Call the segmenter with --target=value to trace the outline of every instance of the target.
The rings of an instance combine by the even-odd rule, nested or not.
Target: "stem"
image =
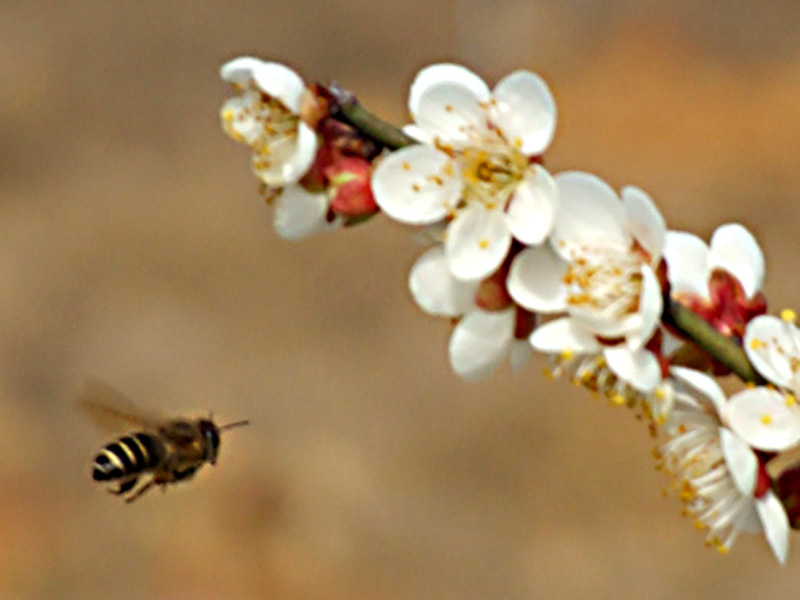
[[[340,115],[344,121],[361,131],[371,138],[387,148],[394,150],[417,143],[414,139],[408,136],[399,129],[371,113],[360,104],[353,93],[339,87],[335,84],[331,84],[327,89],[336,101]]]
[[[665,308],[663,320],[675,327],[705,351],[714,359],[728,368],[744,381],[762,385],[766,384],[766,380],[760,376],[749,361],[743,349],[732,340],[715,329],[701,317],[680,303],[670,300]]]

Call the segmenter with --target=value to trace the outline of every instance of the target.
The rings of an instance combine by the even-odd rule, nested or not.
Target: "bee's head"
[[[210,417],[209,419],[201,419],[199,423],[200,430],[206,444],[206,447],[204,459],[214,466],[217,458],[220,444],[220,432],[224,430],[249,424],[249,421],[240,421],[217,427]]]
[[[219,430],[215,423],[209,419],[201,419],[199,423],[200,431],[205,442],[205,452],[204,459],[213,465],[215,464],[217,458],[220,442]]]

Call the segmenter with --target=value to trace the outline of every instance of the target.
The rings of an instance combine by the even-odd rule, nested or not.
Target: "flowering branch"
[[[274,208],[274,227],[281,236],[292,240],[362,222],[379,213],[420,232],[432,244],[416,261],[408,278],[411,295],[424,312],[445,317],[453,324],[448,350],[451,368],[466,380],[483,377],[507,360],[518,369],[537,351],[551,358],[553,376],[567,375],[576,383],[641,412],[664,442],[656,451],[660,467],[672,476],[676,492],[712,547],[726,553],[741,532],[762,533],[779,562],[787,559],[790,526],[800,528],[800,466],[774,474],[771,461],[800,447],[800,334],[790,310],[778,317],[766,316],[764,255],[752,234],[738,223],[719,226],[708,244],[690,233],[670,230],[652,198],[641,189],[627,185],[619,193],[597,176],[576,170],[550,175],[542,160],[556,129],[556,105],[546,82],[530,71],[511,72],[491,90],[477,74],[455,64],[436,64],[422,70],[412,83],[407,104],[413,123],[399,130],[363,108],[353,94],[336,86],[309,86],[285,65],[243,56],[223,66],[220,74],[237,91],[220,109],[224,131],[251,149],[253,168]],[[732,372],[750,386],[728,398],[714,378]]]

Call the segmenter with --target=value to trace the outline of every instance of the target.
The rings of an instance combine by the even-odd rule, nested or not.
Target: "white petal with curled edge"
[[[416,124],[428,134],[447,145],[460,146],[469,143],[474,144],[477,137],[485,136],[488,131],[488,123],[482,101],[467,87],[458,83],[439,83],[428,88],[419,100],[418,111],[415,118]]]
[[[511,308],[500,312],[490,312],[479,310],[469,313],[456,325],[449,342],[449,355],[451,366],[458,375],[465,379],[477,379],[490,373],[502,362],[508,351],[513,338],[515,318],[515,310]]]
[[[747,324],[744,340],[744,349],[748,358],[758,372],[770,382],[781,387],[788,388],[794,388],[794,366],[800,358],[800,331],[792,324],[788,323],[777,317],[770,315],[761,315],[752,320]]]
[[[516,188],[506,212],[506,217],[510,231],[516,239],[528,245],[540,245],[546,238],[552,229],[558,207],[558,192],[554,180],[546,170],[538,165],[533,165],[527,171],[525,176]]]
[[[625,346],[607,347],[603,353],[609,368],[615,375],[638,391],[645,393],[652,392],[662,382],[661,369],[658,359],[649,351],[642,349],[634,351]]]
[[[556,119],[556,105],[550,89],[541,77],[529,71],[521,70],[512,73],[503,78],[493,90],[490,113],[492,122],[499,127],[506,140],[527,156],[539,155],[550,145],[555,131]]]
[[[750,497],[754,494],[758,472],[758,460],[756,455],[747,443],[727,428],[721,427],[719,431],[720,435],[720,446],[729,472],[738,490],[742,495]]]
[[[413,297],[420,308],[430,314],[453,317],[459,316],[477,308],[475,304],[475,296],[480,282],[466,282],[455,279],[451,273],[442,246],[436,246],[425,252],[415,263],[411,270],[409,277],[409,286]]]
[[[569,351],[580,354],[602,351],[602,346],[595,337],[582,328],[571,318],[565,317],[545,324],[537,328],[531,335],[529,339],[534,349],[541,352],[554,353]]]
[[[299,123],[296,137],[283,136],[272,141],[269,145],[269,153],[265,155],[254,153],[253,158],[254,171],[259,178],[271,187],[278,187],[288,184],[296,183],[309,171],[316,157],[317,143],[316,132],[303,123]]]
[[[653,335],[660,322],[663,309],[663,296],[660,284],[653,270],[648,265],[643,265],[641,270],[642,280],[642,290],[640,295],[638,313],[641,317],[640,329],[627,336],[628,345],[632,348],[639,348],[645,345]]]
[[[709,300],[708,280],[709,276],[708,262],[709,250],[707,245],[698,237],[690,233],[674,231],[667,231],[665,240],[664,255],[668,268],[668,279],[671,285],[671,294],[690,293]]]
[[[666,225],[664,218],[651,199],[644,191],[634,186],[626,186],[622,191],[621,195],[627,218],[627,227],[639,244],[649,254],[653,267],[657,263],[663,253],[665,241]]]
[[[515,257],[512,263],[507,280],[507,286],[509,293],[516,303],[532,311],[547,313],[559,312],[567,308],[567,290],[563,280],[569,265],[556,255],[551,248],[545,246],[536,248],[528,248]]]
[[[403,133],[420,143],[433,145],[433,137],[416,124],[409,124],[402,127]]]
[[[286,187],[276,199],[274,205],[273,221],[276,232],[285,239],[295,240],[303,238],[314,232],[324,230],[327,226],[326,218],[329,206],[327,195],[320,193],[311,193],[299,186],[294,185]]]
[[[254,70],[265,62],[254,57],[244,56],[238,57],[224,64],[220,69],[220,77],[225,81],[242,86],[247,85],[252,79]]]
[[[756,501],[756,508],[764,530],[765,535],[770,546],[777,559],[781,564],[785,564],[788,555],[790,526],[784,506],[775,494],[770,489],[764,496]]]
[[[578,245],[614,244],[624,248],[630,247],[632,239],[626,228],[626,219],[623,207],[613,189],[598,177],[585,172],[566,172],[554,176],[557,185],[560,205],[550,240],[557,253],[569,260],[571,256],[571,249]]]
[[[670,375],[679,382],[698,392],[714,406],[718,415],[722,415],[727,401],[726,395],[715,379],[702,372],[684,367],[672,366],[670,369]]]
[[[763,254],[754,236],[745,228],[738,224],[728,224],[717,228],[711,239],[709,261],[709,265],[712,269],[718,267],[726,270],[735,276],[741,283],[748,297],[752,297],[757,292],[761,290],[764,281],[765,267]]]
[[[431,224],[445,217],[455,206],[460,197],[462,186],[458,168],[448,155],[427,145],[414,145],[394,152],[380,162],[373,172],[371,183],[376,203],[389,217],[406,224]]]
[[[257,86],[268,95],[278,100],[287,108],[295,114],[299,114],[303,96],[306,92],[306,87],[301,77],[294,71],[283,64],[272,62],[263,62],[253,69],[252,76]]]
[[[800,440],[800,408],[795,405],[790,406],[783,394],[775,390],[761,387],[743,390],[730,398],[727,406],[726,417],[731,429],[749,444],[755,448],[768,451],[784,451],[797,445]]]
[[[490,210],[478,205],[463,209],[448,227],[445,243],[445,250],[451,271],[460,280],[482,280],[499,268],[506,256],[511,244],[511,236],[506,224],[504,212],[497,210]]]
[[[529,362],[533,355],[533,348],[527,340],[522,340],[514,339],[511,344],[509,356],[512,372],[516,373],[524,367]]]
[[[462,66],[448,63],[440,63],[423,68],[417,75],[411,85],[409,96],[409,112],[415,120],[419,109],[420,98],[425,95],[429,88],[443,82],[452,82],[460,84],[468,88],[479,101],[484,102],[489,100],[491,94],[489,88],[479,76]]]

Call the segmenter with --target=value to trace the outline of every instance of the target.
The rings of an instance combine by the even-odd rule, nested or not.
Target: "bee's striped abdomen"
[[[163,443],[153,435],[146,433],[134,433],[109,444],[95,458],[92,475],[95,481],[107,481],[137,474],[156,466],[159,462],[164,452]]]

